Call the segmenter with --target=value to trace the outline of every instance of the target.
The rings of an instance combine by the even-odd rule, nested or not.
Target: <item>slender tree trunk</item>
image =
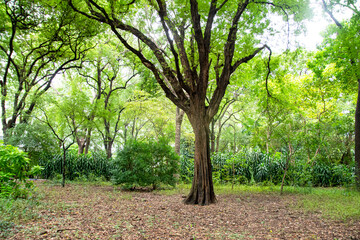
[[[132,139],[135,139],[136,140],[135,134],[136,122],[136,118],[134,118],[133,121],[132,130],[131,128],[131,133]]]
[[[191,189],[189,194],[183,203],[192,204],[207,205],[216,202],[216,197],[214,191],[212,177],[212,169],[210,156],[209,135],[210,134],[209,127],[209,121],[207,121],[204,113],[197,113],[192,115],[188,115],[190,121],[192,125],[195,135],[195,144],[194,167],[194,176]]]
[[[342,155],[340,163],[343,164],[348,165],[350,164],[352,160],[351,147],[352,138],[352,134],[350,131],[349,134],[347,138],[346,139],[344,144],[346,149]]]
[[[359,191],[360,189],[360,78],[358,81],[358,95],[356,107],[355,116],[355,179],[356,187]]]
[[[266,138],[267,136],[266,141],[266,153],[269,154],[269,149],[270,135],[270,131],[268,127],[267,129],[267,133]]]
[[[66,166],[66,150],[64,142],[63,142],[62,146],[63,148],[63,152],[62,167],[62,187],[65,187],[65,182]]]
[[[176,124],[175,141],[175,151],[179,156],[180,154],[180,148],[181,132],[181,128],[184,115],[184,111],[183,111],[178,107],[176,107]]]
[[[110,122],[108,121],[104,118],[105,135],[103,141],[104,141],[104,145],[107,156],[108,159],[112,157],[112,149],[113,139],[111,138],[110,131]]]
[[[126,144],[127,140],[127,134],[128,128],[128,124],[125,124],[124,127],[124,144]]]
[[[287,172],[289,163],[288,165],[288,160],[287,158],[286,165],[284,171],[283,177],[282,180],[280,193],[282,196],[283,192],[283,188],[285,179]]]
[[[289,150],[289,151],[286,161],[284,172],[284,174],[282,179],[281,188],[280,194],[282,195],[283,193],[283,189],[284,183],[288,168],[289,168],[289,166],[293,153],[292,149],[291,144],[288,144]]]
[[[87,132],[87,134],[85,144],[84,154],[87,155],[89,151],[90,141],[91,143],[91,136],[92,130],[90,127]]]
[[[221,119],[219,119],[218,122],[218,133],[216,139],[216,150],[214,151],[219,152],[220,139],[222,128]]]

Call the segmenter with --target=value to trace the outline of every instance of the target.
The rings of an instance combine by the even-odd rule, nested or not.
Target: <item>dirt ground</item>
[[[294,195],[281,196],[274,194],[259,194],[225,195],[218,196],[218,203],[208,206],[200,206],[184,205],[182,201],[184,193],[178,193],[170,195],[147,192],[127,192],[119,191],[110,186],[68,185],[64,188],[58,186],[42,185],[38,186],[44,194],[38,219],[25,223],[13,230],[14,235],[8,239],[29,239],[360,239],[360,222],[345,222],[321,219],[320,213],[305,213],[291,206],[298,200]]]

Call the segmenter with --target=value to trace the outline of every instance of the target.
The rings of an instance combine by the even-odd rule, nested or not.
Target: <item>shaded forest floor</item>
[[[48,184],[38,184],[38,192],[43,196],[38,206],[33,209],[36,213],[35,218],[16,225],[7,235],[6,239],[151,239],[360,239],[360,220],[349,220],[343,221],[324,218],[320,211],[305,211],[298,205],[302,195],[296,194],[286,194],[281,196],[277,193],[265,192],[251,193],[247,192],[229,193],[221,192],[218,196],[218,203],[208,206],[201,206],[183,205],[182,200],[187,191],[183,189],[171,191],[149,192],[130,192],[120,191],[111,186],[104,186],[69,184],[65,188]]]

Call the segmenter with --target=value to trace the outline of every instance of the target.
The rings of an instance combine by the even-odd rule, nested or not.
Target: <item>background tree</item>
[[[77,118],[76,110],[70,108],[74,108],[74,104],[70,104],[67,102],[59,102],[54,99],[53,98],[52,105],[45,110],[42,110],[43,116],[37,119],[42,122],[48,126],[51,131],[58,141],[59,146],[62,150],[62,161],[61,165],[62,179],[62,187],[66,186],[65,185],[66,165],[66,153],[71,146],[75,143],[75,133],[77,129],[82,122],[77,122],[73,120]]]
[[[108,158],[111,158],[112,154],[112,147],[117,136],[120,130],[120,121],[121,115],[124,109],[124,103],[128,94],[124,92],[124,91],[137,74],[135,63],[131,68],[129,63],[123,59],[124,52],[121,52],[119,44],[111,38],[106,39],[103,35],[103,39],[99,39],[98,48],[92,52],[88,59],[85,67],[77,72],[84,78],[87,84],[92,90],[94,93],[94,100],[93,98],[94,109],[89,114],[88,118],[90,121],[94,121],[95,117],[101,119],[102,124],[95,124],[95,125],[103,140],[103,142]],[[91,134],[92,129],[88,128],[87,141],[85,137],[84,137],[82,142],[86,143],[89,139]],[[97,123],[98,121],[93,122]]]
[[[74,14],[66,4],[60,3],[55,6],[46,5],[35,1],[7,0],[0,3],[0,16],[2,20],[0,24],[0,55],[1,61],[4,65],[0,71],[2,77],[0,81],[1,91],[2,125],[3,129],[3,133],[6,137],[6,131],[14,127],[18,122],[22,123],[26,123],[36,106],[38,100],[50,87],[56,76],[65,70],[71,68],[79,67],[78,60],[81,59],[88,48],[86,45],[87,39],[94,34],[94,28],[90,27],[86,19]],[[88,27],[84,28],[85,23]]]
[[[360,65],[359,52],[360,42],[359,38],[360,24],[360,11],[358,8],[358,1],[327,1],[323,0],[322,2],[324,10],[331,18],[334,22],[336,24],[329,28],[327,32],[322,46],[323,50],[318,53],[318,58],[321,58],[329,63],[335,63],[337,68],[339,69],[339,73],[336,78],[342,82],[345,91],[350,90],[354,91],[355,81],[356,83],[358,96],[356,105],[355,118],[355,160],[356,184],[358,189],[360,189]],[[350,18],[343,22],[338,21],[338,20],[333,12],[338,7],[345,9],[350,10],[352,14]],[[318,71],[321,71],[321,65],[318,66]]]

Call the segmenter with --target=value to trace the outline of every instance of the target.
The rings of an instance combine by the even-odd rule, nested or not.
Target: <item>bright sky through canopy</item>
[[[312,0],[310,5],[313,12],[313,18],[306,23],[306,33],[301,34],[297,39],[300,45],[307,49],[307,50],[312,51],[316,50],[316,46],[322,42],[323,38],[321,34],[326,28],[330,24],[334,24],[334,23],[329,16],[325,14],[322,7],[321,2]],[[336,19],[340,21],[351,18],[351,11],[343,8],[343,12],[333,12]]]

